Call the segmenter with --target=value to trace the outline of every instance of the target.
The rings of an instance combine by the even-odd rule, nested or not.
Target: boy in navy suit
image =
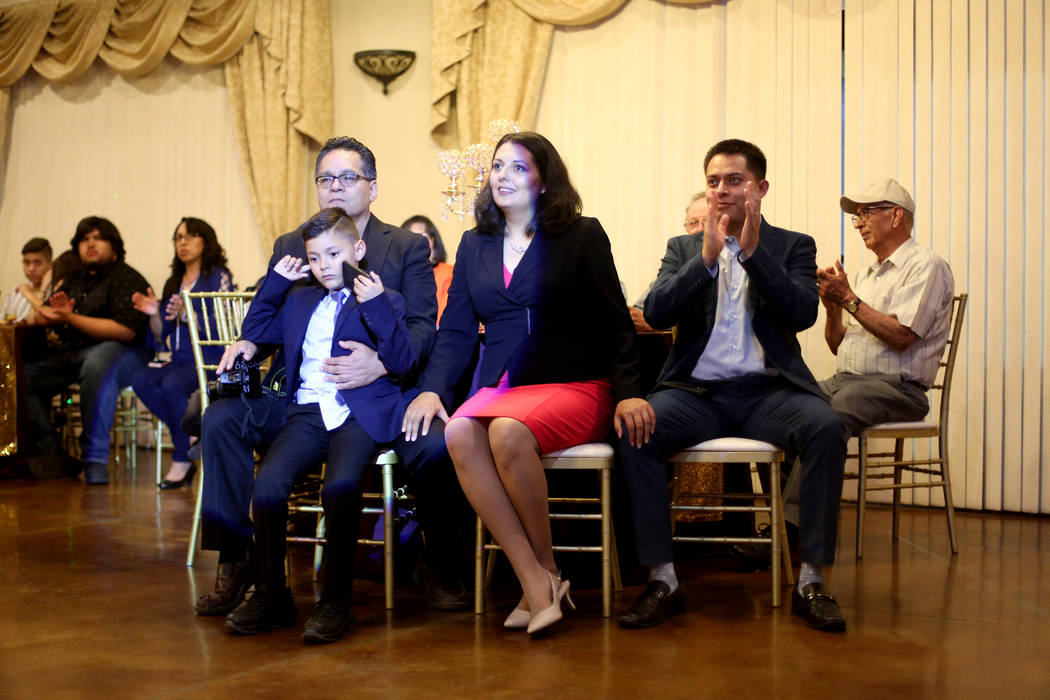
[[[259,577],[253,596],[227,615],[226,628],[233,633],[252,634],[290,625],[297,613],[284,574],[287,501],[293,485],[321,460],[328,461],[321,497],[326,519],[327,543],[321,581],[321,595],[303,629],[303,641],[324,643],[339,640],[353,625],[350,603],[355,553],[361,514],[360,477],[372,460],[378,444],[391,441],[400,433],[404,404],[400,389],[386,375],[365,386],[341,391],[325,378],[322,362],[332,356],[349,354],[338,341],[353,340],[372,348],[392,375],[408,372],[416,362],[405,320],[405,307],[401,294],[385,289],[376,273],[344,280],[343,261],[356,264],[365,257],[365,245],[352,220],[340,209],[324,209],[301,227],[309,264],[287,255],[268,273],[253,302],[253,322],[242,327],[242,340],[254,344],[284,342],[289,393],[294,396],[283,428],[274,441],[254,482],[252,512]],[[320,286],[309,285],[284,296],[292,284],[312,274]],[[250,346],[246,356],[255,354]]]

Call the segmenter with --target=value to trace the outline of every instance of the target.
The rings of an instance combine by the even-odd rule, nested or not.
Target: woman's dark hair
[[[204,245],[201,258],[200,276],[204,277],[210,274],[216,269],[227,270],[227,259],[214,230],[208,223],[200,219],[191,217],[183,217],[177,225],[172,237],[174,242],[179,227],[185,222],[187,234],[203,239]],[[171,265],[172,274],[165,284],[161,298],[165,300],[179,291],[186,266],[175,253]]]
[[[433,242],[433,252],[430,259],[431,264],[443,263],[447,261],[447,253],[438,230],[432,221],[424,215],[414,215],[405,220],[401,225],[401,228],[408,229],[412,224],[421,223],[425,228],[425,235]]]
[[[537,197],[534,216],[531,228],[552,236],[560,236],[582,213],[582,200],[570,180],[566,166],[554,146],[543,136],[535,132],[506,133],[497,143],[494,153],[505,143],[510,142],[525,148],[531,155],[538,172],[543,191]],[[491,235],[502,235],[505,225],[505,217],[494,201],[488,179],[475,204],[475,218],[479,232]]]
[[[77,225],[74,237],[71,240],[71,248],[79,255],[78,245],[87,235],[94,231],[98,231],[100,238],[109,243],[117,260],[123,261],[125,256],[125,248],[120,234],[116,226],[107,219],[96,216],[89,216],[81,220]]]

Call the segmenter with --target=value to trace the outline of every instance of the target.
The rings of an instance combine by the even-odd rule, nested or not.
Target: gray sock
[[[649,581],[657,580],[666,583],[670,588],[672,593],[679,586],[672,561],[665,563],[650,565],[649,570]]]
[[[803,562],[801,566],[797,588],[801,595],[803,587],[811,583],[823,583],[823,579],[822,567],[811,565]]]

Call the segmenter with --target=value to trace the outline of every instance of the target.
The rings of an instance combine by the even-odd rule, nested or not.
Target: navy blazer
[[[749,294],[754,303],[752,327],[770,365],[796,386],[821,397],[825,396],[803,359],[796,334],[813,325],[817,317],[818,297],[816,281],[815,241],[810,236],[769,225],[763,217],[759,234],[759,245],[751,256],[742,264],[749,277]],[[687,382],[710,337],[717,307],[717,284],[708,271],[701,256],[703,238],[703,233],[670,238],[658,276],[645,302],[644,317],[651,326],[662,329],[678,326],[676,339],[658,381]]]
[[[377,272],[385,289],[401,293],[405,308],[405,319],[414,355],[417,361],[426,358],[433,346],[436,332],[437,305],[434,275],[429,259],[431,249],[423,236],[385,223],[372,213],[362,235],[366,248],[364,269]],[[276,240],[267,270],[271,271],[279,260],[288,254],[306,261],[305,247],[300,229],[281,236]],[[246,326],[252,323],[252,306],[243,321]],[[395,373],[392,367],[387,366],[388,371]],[[414,366],[408,372],[419,368]],[[304,285],[297,282],[296,287]]]
[[[603,379],[610,379],[615,400],[642,396],[634,329],[618,280],[608,238],[597,219],[580,217],[561,235],[536,234],[514,273],[509,288],[503,284],[503,238],[471,230],[464,233],[456,255],[452,281],[436,344],[423,376],[421,389],[437,392],[448,406],[452,390],[466,369],[478,336],[478,322],[485,324],[485,350],[481,362],[479,382],[482,386],[495,385],[506,371],[511,386]]]
[[[299,372],[302,360],[302,348],[311,315],[329,291],[317,285],[298,288],[285,298],[293,283],[271,269],[252,302],[253,324],[242,327],[244,339],[257,343],[283,343],[289,396],[293,398],[302,381]],[[352,292],[337,317],[330,356],[347,355],[351,352],[338,345],[339,340],[354,340],[377,350],[381,361],[394,374],[407,372],[414,366],[416,359],[405,321],[405,304],[400,294],[390,290],[359,305]],[[406,402],[400,388],[386,375],[367,385],[339,392],[364,430],[377,442],[389,442],[399,435]]]

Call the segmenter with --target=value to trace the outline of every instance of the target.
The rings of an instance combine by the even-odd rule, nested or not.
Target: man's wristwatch
[[[856,313],[862,301],[857,297],[855,297],[843,306],[851,315]]]

